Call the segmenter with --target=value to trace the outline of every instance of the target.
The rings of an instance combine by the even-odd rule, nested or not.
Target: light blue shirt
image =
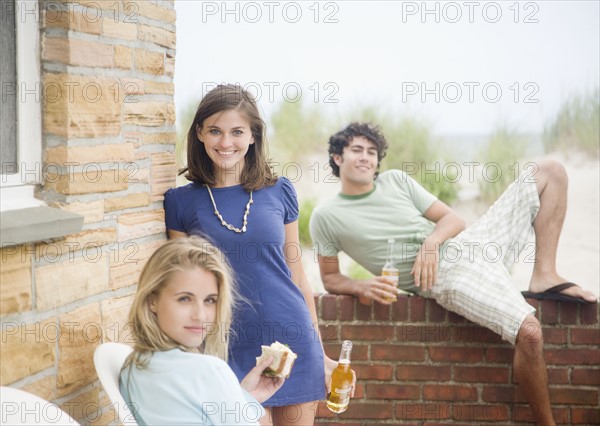
[[[122,370],[120,380],[120,387],[123,397],[130,407],[140,425],[166,424],[189,425],[256,425],[265,412],[262,406],[248,393],[242,389],[235,374],[223,360],[213,356],[185,352],[177,349],[154,353],[151,357],[147,368],[139,370],[136,366]]]

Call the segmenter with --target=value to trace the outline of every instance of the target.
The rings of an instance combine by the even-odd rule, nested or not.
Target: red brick
[[[560,315],[560,323],[566,325],[573,325],[577,324],[578,320],[578,304],[566,302],[559,303]]]
[[[424,347],[420,346],[389,345],[374,345],[371,346],[371,360],[385,360],[408,361],[425,361],[426,352]]]
[[[399,324],[396,328],[396,337],[397,341],[402,342],[421,342],[422,340],[421,326],[412,324]]]
[[[360,325],[341,325],[341,335],[342,339],[357,340],[373,340],[377,341],[386,340],[390,340],[394,338],[394,326],[382,326]]]
[[[356,371],[357,380],[366,380],[370,379],[375,380],[393,380],[393,367],[390,365],[368,365],[352,364],[352,368]]]
[[[434,361],[447,361],[467,363],[472,363],[481,361],[483,358],[483,348],[468,348],[463,346],[443,347],[433,347],[429,347],[430,358]]]
[[[577,424],[596,425],[600,424],[600,410],[597,408],[590,409],[586,408],[571,408],[571,424]]]
[[[354,319],[354,304],[356,299],[354,297],[346,295],[342,295],[338,297],[340,304],[340,309],[339,313],[340,317],[340,320],[345,321],[350,321]]]
[[[499,343],[502,341],[499,335],[489,330],[474,324],[464,325],[460,325],[444,323],[426,323],[424,324],[401,324],[397,326],[397,340],[402,341],[435,342],[468,343]]]
[[[526,399],[524,397],[520,398],[521,394],[517,392],[515,386],[511,385],[512,386],[484,386],[482,393],[482,400],[486,402],[507,403],[522,402],[526,402]]]
[[[420,322],[426,320],[426,299],[418,296],[412,296],[409,300],[409,315],[410,321],[415,322]]]
[[[600,386],[600,369],[587,369],[574,367],[571,376],[572,384],[577,385],[595,385]]]
[[[370,403],[355,401],[351,401],[347,411],[341,414],[339,418],[360,419],[388,419],[392,417],[392,404],[386,403]]]
[[[553,418],[554,416],[555,421],[557,424],[561,424],[570,425],[571,423],[569,419],[569,409],[567,408],[552,408]]]
[[[336,360],[339,355],[340,350],[341,346],[340,344],[332,344],[324,342],[323,345],[324,351],[326,355],[330,358],[334,360]]]
[[[365,398],[365,385],[360,383],[357,383],[355,386],[354,394],[353,399],[357,399],[356,400]]]
[[[320,324],[319,327],[321,338],[323,342],[328,341],[334,340],[335,341],[339,341],[339,326],[332,324]]]
[[[352,349],[351,356],[352,361],[364,360],[368,360],[368,351],[369,349],[368,345],[354,344]],[[341,350],[341,344],[337,343],[324,343],[325,353],[332,359],[337,361]]]
[[[514,347],[496,347],[494,348],[486,348],[485,353],[485,361],[493,363],[508,363],[512,364],[514,356]]]
[[[323,294],[320,299],[321,310],[321,314],[320,319],[327,321],[333,320],[337,320],[337,306],[336,308],[337,296],[330,294]]]
[[[391,305],[392,313],[392,321],[408,321],[408,301],[411,296],[398,296],[398,301]]]
[[[447,317],[449,322],[455,324],[459,324],[466,323],[470,322],[467,319],[460,315],[456,313],[449,311],[448,312]]]
[[[596,329],[571,329],[571,344],[577,344],[600,345],[600,330]]]
[[[554,416],[555,421],[557,424],[561,424],[570,425],[571,423],[569,417],[569,409],[565,407],[566,408],[552,408],[553,418]]]
[[[495,405],[487,404],[477,405],[473,404],[465,405],[459,405],[455,404],[452,408],[452,417],[454,420],[458,420],[474,422],[490,422],[494,421],[496,422],[509,420],[509,411],[507,405]]]
[[[540,307],[542,314],[542,318],[541,322],[545,324],[554,324],[558,323],[558,305],[556,301],[549,300],[541,301]]]
[[[400,424],[403,426],[421,426],[424,425],[420,422],[413,423],[411,422],[402,421]]]
[[[396,403],[396,420],[427,420],[437,422],[450,418],[451,412],[451,406],[446,403]]]
[[[569,384],[569,376],[567,368],[548,368],[548,382],[551,384]]]
[[[593,304],[582,305],[580,308],[580,321],[582,325],[593,325],[598,324],[598,320],[600,312],[600,304],[597,303]]]
[[[432,299],[428,305],[428,322],[443,322],[446,320],[446,316],[447,312],[445,308],[442,307],[434,301]]]
[[[463,401],[475,401],[478,399],[477,390],[475,387],[469,386],[445,385],[423,385],[423,398],[426,400]]]
[[[378,321],[389,321],[391,317],[390,313],[391,307],[391,305],[387,305],[379,303],[375,303],[373,308],[374,312],[374,319]]]
[[[374,303],[372,302],[368,305],[364,305],[358,302],[358,299],[356,302],[356,319],[365,321],[370,320],[372,319],[372,315],[371,310],[372,306]]]
[[[531,410],[530,406],[526,405],[514,405],[512,412],[512,422],[523,423],[521,422],[535,423],[536,418]]]
[[[597,350],[580,348],[582,349],[546,349],[544,352],[546,363],[550,365],[600,365],[600,352]]]
[[[347,421],[341,422],[333,422],[327,421],[320,415],[320,411],[318,411],[317,416],[315,420],[315,424],[324,424],[328,426],[362,426],[362,423],[359,422],[355,423],[345,422]],[[325,407],[325,403],[322,404],[324,405],[323,410],[330,411]]]
[[[536,418],[530,407],[527,405],[520,406],[513,406],[513,410],[512,421],[517,423],[521,423],[525,422],[530,423],[535,423]],[[552,408],[552,411],[554,419],[557,424],[570,424],[569,419],[569,410],[566,408]]]
[[[538,301],[537,299],[525,298],[526,302],[536,309],[536,314],[539,313],[540,309],[539,299]]]
[[[384,399],[407,400],[418,400],[420,397],[420,386],[416,385],[410,385],[400,384],[396,385],[384,384],[368,384],[366,390],[366,394],[369,399]]]
[[[453,342],[476,343],[502,343],[503,341],[499,334],[489,329],[473,324],[469,324],[468,326],[462,327],[455,327],[457,334],[450,340]]]
[[[451,366],[439,366],[417,365],[398,365],[396,371],[396,379],[403,381],[438,381],[436,382],[449,381],[451,378]]]
[[[333,422],[327,421],[322,418],[320,418],[319,414],[315,421],[315,424],[325,424],[328,426],[362,426],[362,423],[358,422],[356,423],[346,422],[348,421],[340,422]],[[324,410],[329,411],[328,409],[324,407]]]
[[[337,415],[329,410],[326,405],[326,401],[320,401],[318,405],[316,416],[316,417],[322,419],[320,420],[328,419],[332,419],[337,417]],[[320,422],[323,423],[325,422]]]
[[[458,423],[454,421],[450,422],[452,423],[442,423],[445,424],[450,424],[453,426],[472,426],[472,424],[470,423]],[[419,425],[424,426],[438,426],[441,424],[438,422],[431,422],[433,423],[428,422],[424,422]],[[405,424],[403,421],[402,425],[404,426]]]
[[[576,405],[598,405],[598,391],[596,390],[569,388],[550,388],[550,395],[551,403],[555,404]]]
[[[313,297],[314,302],[316,309],[317,312],[319,312],[319,309],[320,299],[322,295],[323,294],[314,294]]]
[[[563,328],[543,328],[543,337],[544,343],[549,344],[553,344],[562,345],[567,343],[567,329]]]
[[[509,369],[504,367],[454,367],[454,380],[460,382],[483,383],[509,383]]]

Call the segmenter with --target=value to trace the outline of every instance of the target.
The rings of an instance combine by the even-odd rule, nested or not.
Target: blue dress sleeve
[[[284,225],[298,220],[299,214],[299,209],[296,191],[293,185],[288,178],[284,177],[278,177],[281,182],[281,199],[284,209]]]
[[[165,212],[165,220],[166,228],[169,229],[182,232],[187,232],[184,228],[181,220],[179,215],[179,211],[177,203],[177,198],[176,189],[171,188],[164,195],[164,200],[163,204]]]

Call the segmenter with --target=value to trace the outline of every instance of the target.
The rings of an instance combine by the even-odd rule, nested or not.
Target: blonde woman
[[[261,376],[262,371],[270,365],[271,357],[250,371],[240,384],[227,363],[229,331],[236,292],[229,267],[220,251],[201,237],[192,237],[168,241],[152,255],[141,273],[139,284],[128,319],[133,326],[136,343],[121,372],[120,389],[126,401],[131,407],[139,424],[217,425],[226,424],[264,424],[267,420],[261,403],[271,397],[283,384],[283,379]]]

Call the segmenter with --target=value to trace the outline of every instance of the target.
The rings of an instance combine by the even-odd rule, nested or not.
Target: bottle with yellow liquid
[[[395,241],[392,239],[388,239],[388,244],[387,248],[386,261],[383,267],[381,274],[382,276],[386,277],[394,282],[394,287],[397,287],[399,278],[399,270],[395,267],[394,258],[394,249]],[[387,298],[384,300],[391,302],[396,301],[398,297],[394,296],[394,297]]]
[[[349,403],[353,377],[352,371],[350,368],[350,358],[352,347],[352,342],[346,339],[342,344],[342,348],[340,354],[338,366],[333,370],[332,374],[331,391],[327,397],[327,408],[334,413],[341,413],[347,410]]]

